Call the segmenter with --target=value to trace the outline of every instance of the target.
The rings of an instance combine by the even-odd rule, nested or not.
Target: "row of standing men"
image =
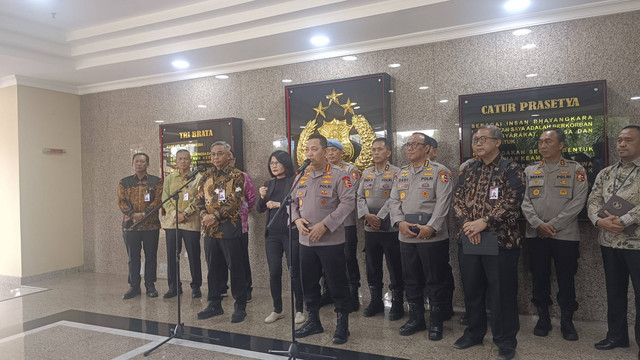
[[[360,277],[356,257],[357,240],[355,218],[364,218],[367,278],[372,300],[363,315],[369,317],[384,312],[382,297],[382,256],[386,258],[391,280],[392,302],[389,318],[393,321],[404,317],[403,290],[409,304],[409,319],[400,329],[400,335],[410,335],[427,328],[424,316],[425,291],[430,305],[429,340],[442,340],[443,322],[452,316],[453,275],[449,263],[449,236],[446,217],[451,206],[461,225],[461,234],[477,245],[488,230],[497,234],[500,254],[493,256],[464,254],[460,245],[459,257],[469,326],[453,347],[464,349],[481,343],[487,331],[486,300],[490,304],[493,339],[499,349],[498,358],[509,359],[515,356],[519,326],[517,308],[517,266],[520,250],[520,235],[517,222],[521,207],[527,221],[527,239],[531,253],[534,303],[540,316],[533,333],[545,337],[551,329],[549,310],[551,303],[549,278],[552,258],[555,263],[559,286],[558,302],[562,311],[561,331],[565,340],[578,340],[572,313],[577,310],[574,281],[577,268],[579,236],[577,217],[587,197],[586,171],[577,163],[561,157],[565,134],[559,129],[544,130],[539,141],[539,150],[543,160],[522,170],[516,163],[500,156],[501,132],[496,126],[485,126],[474,132],[472,145],[475,157],[461,166],[457,189],[450,170],[433,160],[437,154],[437,142],[423,133],[414,133],[404,146],[410,164],[400,169],[389,163],[390,147],[386,139],[375,139],[373,147],[374,166],[360,173],[342,159],[342,144],[315,134],[307,142],[305,152],[312,165],[301,175],[294,189],[291,216],[297,230],[294,253],[288,254],[288,215],[284,213],[264,232],[274,310],[264,321],[271,322],[283,317],[280,279],[283,252],[291,256],[297,323],[305,322],[296,332],[298,338],[323,332],[318,310],[323,301],[319,279],[324,275],[329,296],[336,305],[337,325],[332,341],[340,345],[348,340],[348,314],[359,307],[358,290]],[[236,302],[232,322],[244,320],[248,283],[244,263],[248,264],[247,246],[236,236],[242,225],[240,208],[246,201],[245,188],[247,175],[232,167],[229,144],[218,142],[211,147],[213,168],[201,177],[193,195],[184,195],[183,200],[195,199],[188,208],[178,207],[187,221],[198,210],[205,238],[205,252],[209,270],[209,303],[197,317],[206,318],[223,314],[220,294],[226,292],[227,268],[231,271],[231,288]],[[267,221],[272,220],[295,179],[290,157],[286,152],[276,152],[269,157],[269,172],[273,179],[259,189],[258,210],[267,213]],[[602,176],[598,175],[589,203],[589,213],[594,224],[602,229],[602,238],[618,236],[638,219],[609,216],[600,219],[596,214],[612,194],[603,194]],[[611,296],[608,290],[610,334],[595,347],[604,350],[628,344],[625,305],[624,334],[621,329],[619,316],[612,322]],[[617,190],[637,189],[637,182],[629,174]],[[620,148],[634,147],[628,138],[618,142],[622,168],[626,163]],[[141,217],[120,202],[126,220]],[[149,296],[155,291],[151,277],[145,284]],[[601,239],[606,274],[610,262],[605,255],[606,246]],[[148,180],[144,200],[152,207]],[[640,129],[632,127],[624,131],[640,137]],[[302,311],[303,297],[308,311],[306,322]],[[130,277],[130,290],[136,292],[136,281]],[[126,187],[126,177],[120,184],[120,193]],[[132,247],[127,243],[131,269]],[[170,281],[170,293],[179,291]],[[638,149],[630,163],[638,162]],[[607,289],[611,282],[607,274]],[[138,245],[138,272],[140,249]]]

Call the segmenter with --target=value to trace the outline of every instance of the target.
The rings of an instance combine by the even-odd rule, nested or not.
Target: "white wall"
[[[0,229],[2,229],[2,236],[0,240],[0,276],[20,277],[22,275],[20,217],[20,203],[18,126],[17,86],[5,87],[0,89],[0,144],[0,189],[2,189],[2,199],[0,209]]]
[[[83,265],[82,211],[82,190],[80,104],[79,96],[65,93],[22,86],[18,86],[17,94],[18,106],[18,123],[20,198],[20,229],[21,235],[22,277],[27,277]],[[67,150],[64,154],[43,154],[43,148],[56,148]]]

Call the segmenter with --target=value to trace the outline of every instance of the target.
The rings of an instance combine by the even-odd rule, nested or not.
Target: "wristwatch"
[[[483,216],[482,219],[483,222],[487,224],[489,223],[489,216]]]

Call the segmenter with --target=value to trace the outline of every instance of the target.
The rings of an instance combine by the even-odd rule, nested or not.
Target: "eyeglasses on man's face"
[[[410,142],[406,143],[406,148],[411,149],[415,148],[419,146],[423,146],[427,144],[424,143],[414,142]]]
[[[472,138],[472,144],[475,145],[481,145],[483,144],[489,139],[497,140],[497,138],[493,137],[479,136],[481,137],[476,137]]]

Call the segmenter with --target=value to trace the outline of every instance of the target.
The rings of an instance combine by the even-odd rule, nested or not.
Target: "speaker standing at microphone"
[[[162,196],[163,202],[188,181],[195,178],[189,185],[182,189],[179,195],[177,207],[173,199],[163,204],[166,214],[163,218],[162,226],[166,234],[168,290],[162,297],[166,299],[182,294],[182,287],[180,279],[176,279],[176,233],[175,228],[176,210],[178,214],[178,253],[181,253],[183,240],[186,249],[190,267],[192,298],[200,298],[202,281],[201,262],[200,231],[201,224],[195,201],[197,193],[197,185],[202,176],[200,172],[205,169],[202,165],[190,173],[191,159],[189,151],[181,148],[176,154],[176,163],[178,171],[170,174],[165,178]]]

